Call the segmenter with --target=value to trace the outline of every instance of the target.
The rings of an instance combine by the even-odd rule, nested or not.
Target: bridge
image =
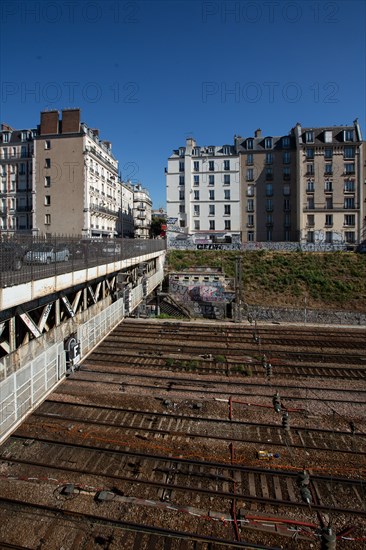
[[[99,343],[123,318],[132,314],[138,307],[141,312],[146,311],[147,299],[163,282],[166,251],[166,240],[149,240],[123,239],[90,241],[53,237],[45,239],[13,240],[0,243],[0,443],[21,423],[24,418],[48,396],[55,388]]]

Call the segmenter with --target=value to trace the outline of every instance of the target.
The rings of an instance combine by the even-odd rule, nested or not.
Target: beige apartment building
[[[68,109],[62,111],[61,119],[58,111],[42,111],[39,132],[34,141],[34,151],[36,160],[34,177],[35,187],[33,232],[43,234],[83,235],[87,237],[116,237],[121,207],[121,191],[118,176],[118,163],[111,151],[111,143],[100,139],[98,130],[92,129],[80,121],[80,109]]]
[[[151,215],[152,208],[152,202],[149,193],[147,189],[142,187],[140,183],[133,186],[133,214],[135,229],[135,238],[149,239],[152,214]]]

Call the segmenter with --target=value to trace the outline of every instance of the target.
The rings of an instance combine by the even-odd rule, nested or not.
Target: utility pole
[[[242,288],[242,260],[241,256],[237,256],[235,260],[236,260],[235,269],[235,309],[234,322],[241,322],[242,320],[241,302]]]

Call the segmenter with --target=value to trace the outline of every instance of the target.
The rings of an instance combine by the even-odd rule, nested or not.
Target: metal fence
[[[162,239],[87,239],[80,237],[69,237],[60,235],[54,236],[28,236],[16,235],[10,238],[0,240],[0,287],[10,286],[30,281],[96,266],[115,262],[156,252],[166,250],[166,241]]]

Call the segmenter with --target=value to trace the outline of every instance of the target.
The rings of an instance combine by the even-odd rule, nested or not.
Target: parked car
[[[68,261],[70,256],[69,249],[64,245],[41,244],[35,246],[25,254],[24,261],[27,263],[50,264],[55,262]]]
[[[15,243],[9,242],[0,242],[0,271],[13,270],[19,270],[22,268],[25,252],[23,248]]]

